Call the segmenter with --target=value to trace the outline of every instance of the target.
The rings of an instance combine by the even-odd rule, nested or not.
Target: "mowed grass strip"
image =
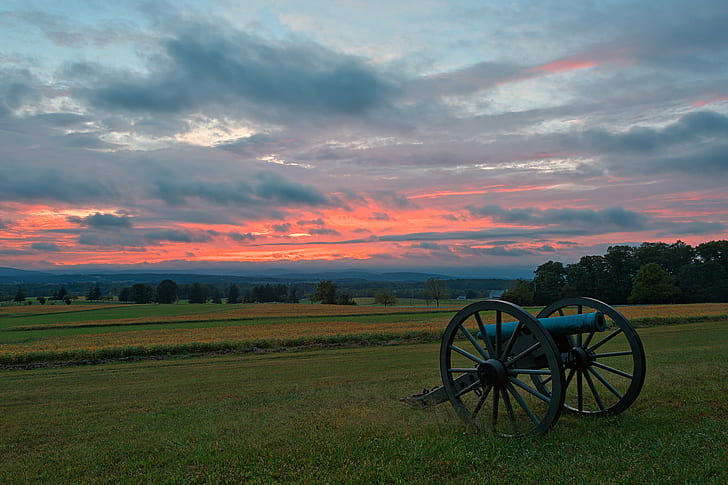
[[[632,407],[617,417],[585,419],[565,414],[547,436],[512,439],[469,433],[447,402],[425,410],[408,409],[397,400],[438,382],[438,343],[240,356],[236,355],[2,373],[0,399],[0,484],[38,483],[240,483],[263,484],[292,483],[411,483],[434,484],[510,483],[649,484],[677,483],[728,484],[728,414],[727,321],[641,329],[649,369],[642,393]]]
[[[280,304],[239,304],[233,305],[193,304],[191,305],[131,305],[95,308],[91,311],[73,314],[69,312],[62,315],[27,312],[20,314],[0,315],[0,329],[17,330],[38,330],[61,327],[104,326],[112,326],[216,321],[247,320],[270,318],[286,318],[330,316],[382,315],[404,313],[413,313],[413,308],[407,307],[348,306],[334,305]],[[436,308],[430,309],[416,309],[414,313],[441,312],[452,312],[453,308]]]

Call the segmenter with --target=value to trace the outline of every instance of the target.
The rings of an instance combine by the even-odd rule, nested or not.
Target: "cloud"
[[[710,139],[722,139],[728,136],[728,116],[711,111],[701,111],[684,115],[675,122],[661,129],[657,129],[645,127],[634,127],[624,133],[617,133],[595,130],[587,130],[581,136],[582,145],[596,150],[600,152],[614,153],[645,153],[668,150],[672,147],[692,142],[700,142]]]
[[[290,231],[291,225],[290,223],[283,223],[285,224],[281,224],[273,225],[272,228],[275,232],[282,233],[287,233]]]
[[[143,233],[146,240],[154,243],[163,242],[169,242],[190,243],[194,242],[198,243],[211,241],[215,234],[214,232],[204,231],[176,230],[174,229],[161,229]]]
[[[51,243],[45,242],[39,242],[37,243],[32,243],[31,248],[37,250],[55,252],[62,250],[57,244],[50,242]]]
[[[490,217],[499,222],[511,224],[540,225],[560,224],[565,225],[581,225],[585,224],[597,226],[605,225],[633,230],[643,228],[648,219],[645,215],[616,206],[597,211],[589,209],[575,209],[571,208],[553,209],[520,208],[506,209],[498,205],[490,204],[483,206],[468,206],[470,213],[476,216]]]
[[[243,206],[258,207],[265,206],[267,210],[276,205],[285,206],[321,206],[330,205],[329,199],[315,188],[298,183],[276,174],[269,172],[259,172],[251,177],[249,181],[241,180],[226,182],[218,182],[198,180],[185,180],[181,178],[165,178],[157,180],[155,194],[168,204],[175,206],[183,206],[195,198],[206,202],[224,206]]]
[[[329,205],[328,199],[316,189],[289,180],[276,174],[269,172],[263,172],[256,175],[258,184],[255,190],[255,194],[266,201],[271,201],[286,204],[304,204],[312,206],[325,205]]]
[[[67,218],[69,221],[87,226],[91,228],[101,229],[110,228],[132,228],[132,219],[126,214],[113,214],[96,212],[95,214],[84,217],[71,216]]]
[[[74,174],[54,168],[45,168],[41,171],[35,172],[24,166],[14,171],[0,166],[0,200],[41,201],[59,201],[71,203],[83,203],[103,200],[116,199],[120,194],[113,181],[106,179],[99,179],[88,174]]]
[[[359,115],[387,105],[394,92],[393,86],[356,57],[339,54],[311,42],[275,42],[237,31],[226,31],[225,25],[187,25],[162,41],[160,54],[152,56],[147,76],[134,76],[130,73],[119,73],[112,78],[107,73],[106,80],[80,92],[92,105],[105,110],[168,114],[200,110],[210,105],[243,111],[252,109],[260,116],[273,110],[318,115]],[[77,66],[77,69],[94,69],[93,66]]]

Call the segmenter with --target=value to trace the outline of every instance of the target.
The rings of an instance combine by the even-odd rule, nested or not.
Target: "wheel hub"
[[[564,361],[566,367],[580,370],[584,370],[588,368],[594,360],[593,354],[582,347],[576,346],[569,351],[568,356]]]
[[[478,377],[484,387],[488,386],[503,387],[508,379],[508,373],[503,363],[496,359],[490,359],[478,365],[477,370]]]

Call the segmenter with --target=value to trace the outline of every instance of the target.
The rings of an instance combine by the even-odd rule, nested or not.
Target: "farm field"
[[[397,400],[438,382],[438,343],[424,343],[253,354],[233,354],[188,358],[0,372],[0,483],[432,483],[693,483],[720,484],[728,482],[728,368],[724,365],[728,347],[728,318],[719,317],[701,322],[640,328],[648,363],[647,380],[638,400],[623,415],[606,418],[579,418],[565,413],[547,436],[515,439],[468,433],[448,403],[422,410],[407,408]]]
[[[193,353],[291,348],[411,341],[436,341],[454,313],[466,304],[460,301],[459,306],[423,307],[396,306],[392,307],[285,304],[112,305],[108,304],[7,306],[0,308],[0,366],[45,362],[188,354]],[[728,315],[728,303],[716,304],[627,306],[618,308],[636,325],[700,321]]]

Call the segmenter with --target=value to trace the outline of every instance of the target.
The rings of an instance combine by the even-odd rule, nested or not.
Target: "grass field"
[[[648,363],[646,384],[635,404],[618,417],[586,419],[564,414],[554,429],[544,437],[509,439],[469,433],[447,403],[420,411],[403,406],[397,399],[438,383],[438,343],[418,343],[172,358],[100,365],[0,371],[0,483],[495,483],[727,483],[728,444],[728,321],[724,307],[656,307],[653,314],[665,313],[667,318],[701,322],[640,328]],[[72,324],[75,318],[55,320],[36,314],[9,316],[3,307],[1,335],[27,336],[40,332],[41,340],[90,335],[126,335],[127,327],[114,325],[42,330],[7,330],[15,326]],[[453,312],[380,314],[359,307],[356,314],[299,316],[296,328],[319,325],[323,317],[344,321],[337,331],[355,325],[399,324],[407,328],[424,315],[432,318],[432,326],[446,324]],[[140,333],[168,330],[285,326],[285,317],[252,314],[249,320],[230,319],[187,321],[134,325]],[[130,313],[108,313],[105,320],[149,317],[140,306],[128,306]]]
[[[120,358],[156,355],[173,355],[220,351],[248,351],[252,349],[270,349],[396,341],[436,341],[452,316],[464,303],[460,302],[460,307],[393,307],[283,304],[197,305],[57,305],[9,306],[0,308],[0,366],[38,362]],[[637,325],[699,321],[728,315],[728,304],[670,305],[652,305],[620,307],[621,311]]]

